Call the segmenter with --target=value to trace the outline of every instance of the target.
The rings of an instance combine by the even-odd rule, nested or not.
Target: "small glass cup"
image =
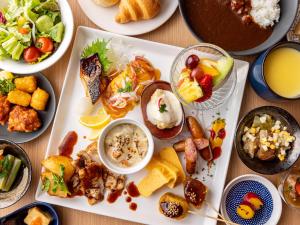
[[[197,110],[204,111],[214,109],[220,106],[227,101],[232,94],[235,89],[237,79],[235,66],[233,65],[232,69],[226,76],[221,83],[213,88],[213,92],[211,98],[205,101],[200,103],[196,102],[188,103],[181,97],[176,86],[183,68],[185,68],[185,62],[188,57],[193,54],[197,55],[200,59],[203,58],[209,58],[214,60],[218,60],[222,57],[231,57],[226,51],[219,47],[215,45],[206,43],[201,43],[196,45],[189,47],[183,50],[179,53],[175,59],[171,68],[170,77],[172,91],[181,102],[185,106],[189,106]]]
[[[278,188],[277,188],[280,195],[284,202],[291,208],[297,210],[300,214],[300,197],[299,195],[298,197],[296,193],[297,198],[297,201],[293,201],[289,194],[289,191],[291,191],[291,187],[290,189],[288,179],[291,175],[295,175],[295,174],[300,177],[300,165],[298,162],[298,164],[294,166],[282,175],[279,180],[278,184]]]

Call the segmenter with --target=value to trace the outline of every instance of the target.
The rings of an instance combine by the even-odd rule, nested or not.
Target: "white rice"
[[[279,1],[281,0],[251,0],[252,8],[250,12],[250,14],[253,18],[254,22],[261,26],[261,27],[266,28],[275,24],[275,22],[278,22],[280,17],[280,10]]]

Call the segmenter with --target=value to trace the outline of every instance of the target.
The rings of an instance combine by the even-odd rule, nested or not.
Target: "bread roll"
[[[95,3],[103,7],[111,7],[117,4],[120,0],[93,0]]]
[[[116,22],[121,23],[127,23],[131,21],[146,20],[150,19],[154,17],[159,13],[160,9],[160,0],[121,0],[119,7],[119,12],[116,17]]]

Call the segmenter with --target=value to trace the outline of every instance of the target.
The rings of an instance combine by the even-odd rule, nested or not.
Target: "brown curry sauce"
[[[229,51],[240,51],[253,48],[264,42],[272,33],[273,29],[271,28],[264,29],[255,23],[253,22],[243,22],[241,15],[233,11],[231,7],[231,0],[185,0],[183,3],[183,12],[186,16],[186,20],[195,34],[205,41],[215,44]]]

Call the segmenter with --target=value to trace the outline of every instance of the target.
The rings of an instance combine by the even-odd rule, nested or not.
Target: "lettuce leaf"
[[[84,49],[81,55],[81,58],[86,58],[92,55],[97,53],[101,64],[105,73],[109,70],[111,63],[108,58],[107,55],[108,50],[107,46],[109,42],[110,41],[105,41],[104,39],[100,40],[101,39],[96,39],[96,40],[86,47]]]

